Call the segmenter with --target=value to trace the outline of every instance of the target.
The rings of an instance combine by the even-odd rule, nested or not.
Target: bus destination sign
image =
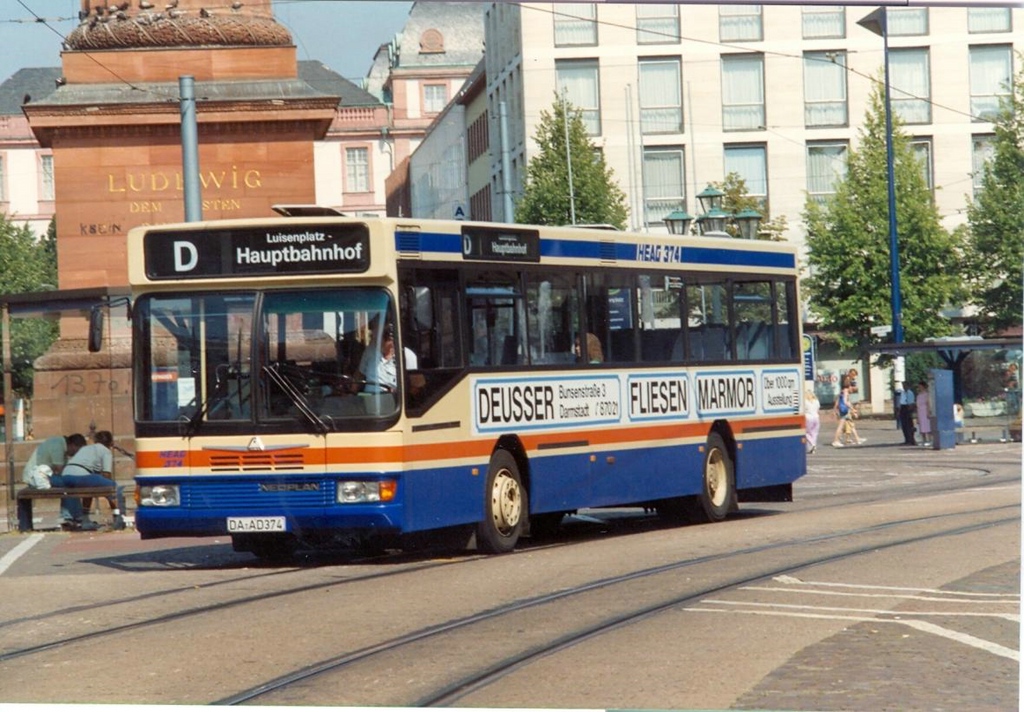
[[[463,258],[469,260],[485,260],[519,262],[540,262],[540,246],[539,233],[533,230],[499,229],[467,226],[463,228],[462,234],[463,248],[462,246]]]
[[[256,228],[228,228],[212,230],[152,230],[145,235],[143,244],[146,276],[154,280],[287,275],[291,274],[364,273],[369,267],[369,231],[365,224],[305,224]]]

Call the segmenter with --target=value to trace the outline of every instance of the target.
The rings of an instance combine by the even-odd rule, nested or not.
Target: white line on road
[[[1019,623],[1019,614],[1012,613],[945,611],[912,611],[884,609],[872,609],[807,605],[742,601],[732,601],[720,599],[706,599],[705,603],[733,606],[743,606],[786,609],[793,609],[848,612],[892,616],[898,618],[902,616],[933,616],[997,618]]]
[[[876,590],[896,592],[903,591],[922,593],[930,593],[955,596],[984,597],[999,597],[1011,600],[1019,600],[1020,596],[1016,593],[993,593],[958,591],[920,587],[913,587],[891,586],[815,581],[805,581],[799,578],[787,575],[774,577],[774,580],[780,583],[825,587]]]
[[[40,533],[36,533],[31,535],[15,547],[0,559],[0,576],[19,558],[43,539],[44,535]]]
[[[910,620],[899,622],[910,627],[974,647],[1016,661],[1020,661],[1020,653],[1004,646],[963,633],[947,629],[924,621]]]
[[[937,635],[1019,662],[1020,658],[1019,652],[1006,647],[965,634],[947,629],[922,621],[883,619],[865,616],[846,616],[776,611],[744,611],[726,608],[721,609],[709,608],[684,608],[689,612],[703,612],[735,614],[740,613],[756,615],[820,619],[840,621],[849,621],[899,624]]]
[[[911,595],[899,592],[885,593],[874,593],[847,591],[831,591],[812,588],[746,586],[742,590],[768,591],[821,596],[837,596],[867,598],[897,598],[903,600],[913,600],[933,602],[987,605],[1019,605],[1017,597],[1005,599],[973,600],[968,598],[961,598],[945,596],[933,596]]]

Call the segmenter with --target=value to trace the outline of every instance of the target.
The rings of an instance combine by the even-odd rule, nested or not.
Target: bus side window
[[[796,328],[797,320],[794,307],[796,303],[795,294],[795,283],[791,282],[776,281],[774,285],[775,295],[775,355],[780,358],[791,359],[798,353]]]
[[[527,301],[530,306],[528,325],[530,362],[536,364],[562,364],[575,363],[574,340],[580,332],[574,275],[540,274],[528,274],[526,282]]]

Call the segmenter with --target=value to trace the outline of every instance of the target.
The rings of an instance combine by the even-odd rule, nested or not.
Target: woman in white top
[[[813,386],[808,385],[805,391],[804,400],[806,439],[806,446],[808,454],[815,452],[817,439],[820,427],[820,402],[813,390]]]

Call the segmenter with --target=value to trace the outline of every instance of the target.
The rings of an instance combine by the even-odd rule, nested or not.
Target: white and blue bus
[[[564,515],[585,508],[643,506],[671,519],[722,520],[743,501],[789,501],[793,482],[806,472],[796,250],[786,243],[617,232],[599,229],[316,215],[136,227],[129,236],[136,444],[136,527],[143,538],[230,535],[236,549],[267,557],[285,554],[300,545],[385,543],[455,533],[489,553],[510,552],[521,537],[552,529]]]

